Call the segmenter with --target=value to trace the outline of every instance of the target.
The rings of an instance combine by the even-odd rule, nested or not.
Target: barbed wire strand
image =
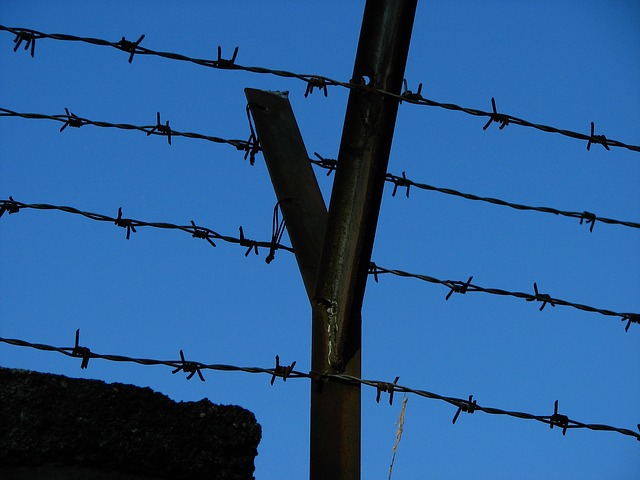
[[[371,87],[362,79],[352,79],[348,82],[339,81],[322,75],[312,74],[305,74],[254,66],[244,66],[236,63],[238,47],[234,50],[233,56],[229,59],[222,58],[221,47],[218,46],[217,60],[193,58],[182,54],[152,50],[140,45],[145,36],[141,35],[137,41],[127,41],[124,36],[117,42],[88,37],[81,37],[65,34],[48,34],[31,29],[10,27],[0,25],[0,29],[16,35],[14,52],[25,41],[25,49],[31,48],[31,56],[34,56],[36,39],[50,39],[62,41],[82,42],[94,45],[114,48],[129,53],[129,63],[131,63],[135,55],[151,55],[173,60],[187,62],[210,68],[228,70],[237,70],[301,80],[306,83],[305,97],[312,93],[314,88],[322,90],[326,96],[328,86],[337,86],[367,93],[374,93],[395,99],[399,101],[419,105],[436,107],[448,110],[463,112],[469,115],[490,118],[483,128],[486,130],[493,122],[499,123],[501,129],[508,125],[518,125],[532,128],[548,133],[554,133],[587,142],[588,151],[592,144],[600,144],[609,151],[612,146],[640,152],[640,146],[627,144],[620,141],[610,139],[601,134],[595,134],[594,122],[591,122],[591,131],[588,135],[547,125],[534,123],[514,116],[497,112],[495,98],[491,99],[492,107],[491,112],[448,103],[439,102],[425,98],[421,94],[421,85],[416,93],[407,89],[406,81],[403,94],[396,94]]]
[[[157,123],[154,125],[147,125],[143,126],[124,123],[113,123],[101,121],[97,121],[77,116],[65,108],[66,114],[54,115],[50,115],[38,113],[25,113],[17,112],[4,108],[0,108],[0,117],[18,117],[28,119],[43,119],[57,121],[65,124],[60,128],[60,132],[64,131],[68,126],[78,128],[85,125],[91,125],[104,128],[113,128],[125,130],[132,130],[144,132],[147,136],[152,135],[166,136],[170,145],[172,137],[183,137],[195,139],[200,139],[216,143],[233,145],[237,150],[249,152],[256,148],[253,142],[234,139],[228,139],[191,132],[182,132],[170,129],[168,120],[164,125],[160,121],[160,112],[157,113]]]
[[[258,247],[269,248],[269,254],[266,260],[268,264],[273,259],[272,254],[279,249],[293,253],[293,248],[280,244],[281,233],[273,234],[270,242],[260,242],[246,239],[240,226],[240,238],[222,235],[208,228],[197,226],[192,220],[190,226],[161,222],[149,222],[121,217],[123,209],[119,208],[117,217],[83,211],[73,207],[47,204],[29,204],[16,201],[10,196],[8,200],[0,200],[0,219],[5,213],[12,214],[18,213],[20,209],[55,210],[82,216],[93,220],[105,222],[113,222],[116,226],[126,228],[126,239],[130,238],[131,233],[136,233],[136,228],[147,227],[169,230],[179,230],[191,234],[192,237],[205,239],[215,248],[214,240],[220,240],[231,243],[235,243],[248,248],[244,256],[248,256],[253,249],[258,254]],[[443,285],[451,289],[446,297],[446,301],[455,293],[479,292],[502,296],[510,296],[531,301],[542,302],[541,311],[549,304],[554,307],[559,305],[608,316],[620,317],[621,321],[628,322],[624,330],[627,331],[632,323],[640,324],[640,313],[619,313],[611,310],[597,308],[564,300],[539,293],[537,283],[534,284],[535,293],[514,292],[501,289],[481,287],[470,283],[473,277],[466,282],[454,280],[441,280],[428,275],[412,273],[402,270],[385,268],[371,261],[369,271],[377,283],[381,274],[388,274]]]
[[[59,353],[69,357],[82,357],[81,368],[87,368],[90,359],[99,359],[115,362],[128,362],[146,366],[164,365],[173,368],[172,373],[185,372],[188,380],[197,374],[201,380],[205,381],[202,370],[209,370],[271,375],[271,386],[277,378],[288,379],[307,378],[317,382],[320,389],[324,382],[331,381],[372,387],[377,390],[376,399],[379,403],[381,392],[389,393],[390,404],[392,404],[393,392],[400,392],[446,402],[458,408],[452,422],[454,425],[460,412],[471,413],[478,411],[493,415],[503,415],[526,420],[534,420],[549,425],[552,429],[555,425],[562,429],[564,435],[568,429],[582,428],[597,431],[609,431],[640,439],[640,434],[629,429],[602,424],[589,424],[569,419],[567,415],[558,414],[558,401],[556,401],[553,415],[540,415],[491,407],[481,406],[470,395],[469,400],[445,396],[424,390],[411,388],[397,383],[399,377],[392,383],[376,380],[369,380],[343,374],[323,374],[315,372],[306,373],[294,370],[295,361],[289,366],[281,365],[277,354],[275,368],[244,367],[225,364],[207,364],[191,360],[187,361],[182,350],[180,350],[180,360],[161,360],[141,358],[133,358],[128,356],[96,353],[87,347],[79,345],[79,330],[77,329],[74,347],[57,347],[45,344],[33,343],[18,339],[0,338],[0,342],[15,346]]]
[[[268,248],[271,257],[277,249],[293,252],[292,248],[273,240],[268,242],[251,240],[246,238],[242,227],[239,228],[240,237],[236,237],[220,234],[208,228],[196,225],[192,219],[191,225],[179,225],[163,222],[150,222],[122,217],[122,209],[119,208],[117,217],[83,211],[73,207],[47,204],[29,204],[16,201],[10,195],[9,200],[0,200],[0,218],[6,213],[11,214],[18,213],[20,209],[54,210],[79,215],[92,220],[112,223],[127,230],[126,238],[129,239],[132,232],[136,234],[136,228],[147,227],[168,230],[177,230],[189,233],[192,237],[206,240],[215,247],[214,240],[220,240],[229,243],[234,243],[247,248],[246,257],[253,250],[257,255],[259,247]]]
[[[494,288],[488,288],[472,284],[471,281],[474,277],[470,277],[466,282],[457,280],[442,280],[428,275],[413,273],[396,269],[388,269],[377,265],[371,261],[369,269],[369,274],[373,275],[377,283],[380,274],[389,274],[401,277],[411,278],[434,284],[439,284],[445,286],[450,289],[444,300],[448,300],[453,293],[465,294],[468,292],[479,292],[493,295],[514,297],[530,301],[541,302],[542,304],[539,310],[541,311],[548,305],[554,307],[557,305],[565,306],[592,313],[596,313],[606,316],[619,317],[623,322],[627,322],[625,329],[627,332],[631,323],[640,324],[640,313],[621,313],[606,309],[598,308],[582,304],[576,303],[553,297],[547,294],[539,293],[537,283],[534,282],[534,294],[529,293],[510,291]]]
[[[461,192],[453,189],[438,187],[427,184],[414,181],[406,177],[406,172],[402,172],[402,177],[387,172],[385,181],[394,185],[392,196],[395,196],[399,188],[406,188],[406,196],[409,197],[410,188],[413,187],[424,190],[433,191],[470,200],[485,202],[496,205],[504,206],[523,211],[534,211],[567,217],[579,219],[581,225],[585,220],[589,227],[592,232],[596,221],[608,224],[615,224],[633,228],[640,228],[640,223],[620,220],[597,216],[593,213],[586,211],[581,212],[569,211],[565,211],[551,207],[539,207],[509,202],[504,200],[490,197],[484,197],[469,193]],[[318,159],[308,159],[312,164],[327,170],[329,174],[337,168],[337,160],[329,158],[325,158],[314,152]]]
[[[28,119],[46,119],[65,123],[60,129],[61,133],[67,126],[78,127],[85,125],[92,125],[101,127],[143,131],[148,135],[158,135],[167,136],[170,144],[171,136],[181,136],[189,138],[202,139],[217,143],[226,143],[251,155],[251,164],[254,165],[254,157],[261,149],[256,139],[248,141],[224,139],[192,132],[182,132],[171,130],[167,121],[165,126],[160,123],[160,113],[157,114],[157,124],[153,126],[141,126],[129,124],[117,124],[78,117],[66,109],[66,115],[50,115],[38,113],[20,113],[0,107],[0,117],[5,116],[16,117]],[[551,207],[538,207],[514,203],[491,197],[484,197],[447,188],[438,187],[414,181],[406,177],[403,171],[401,177],[387,172],[385,180],[394,185],[392,196],[396,195],[398,188],[406,188],[406,196],[409,197],[410,188],[414,187],[419,189],[433,191],[476,201],[480,201],[524,211],[534,211],[572,218],[576,218],[590,226],[589,231],[593,231],[596,221],[608,224],[616,224],[632,228],[640,228],[640,223],[601,217],[589,211],[578,212],[572,211],[565,211]],[[325,158],[314,152],[318,159],[309,159],[310,163],[327,170],[329,174],[336,169],[337,163],[336,159]]]

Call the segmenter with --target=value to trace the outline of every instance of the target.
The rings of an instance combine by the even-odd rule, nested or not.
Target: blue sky
[[[81,342],[96,352],[175,360],[180,350],[198,362],[272,367],[275,355],[304,372],[310,369],[310,309],[294,256],[281,250],[268,266],[265,250],[245,258],[245,248],[220,242],[216,248],[180,232],[141,228],[127,242],[123,229],[66,213],[26,210],[0,219],[0,336],[60,346],[72,346],[75,329],[81,328]],[[383,274],[379,283],[369,282],[363,309],[363,378],[389,381],[463,399],[472,393],[480,405],[550,416],[555,399],[570,419],[633,429],[640,420],[639,325],[626,332],[620,319],[560,306],[544,308],[520,299],[473,293],[446,298],[447,287]],[[413,91],[423,82],[423,97],[489,111],[494,96],[500,113],[587,134],[593,120],[597,133],[633,145],[640,145],[640,5],[633,1],[562,1],[530,2],[486,1],[419,2],[405,77]],[[176,137],[169,147],[165,138],[90,126],[60,132],[58,122],[0,117],[0,199],[62,205],[116,217],[119,206],[128,218],[188,225],[189,221],[235,237],[241,224],[249,238],[269,241],[275,196],[261,154],[252,168],[232,146]],[[640,256],[638,229],[597,222],[592,233],[576,219],[516,210],[417,189],[391,197],[392,185],[386,184],[373,257],[378,264],[448,280],[465,280],[472,274],[476,285],[533,293],[533,283],[553,297],[620,312],[639,312]],[[336,159],[349,91],[336,87],[304,98],[304,82],[244,72],[215,70],[156,57],[136,56],[130,65],[124,52],[85,44],[38,39],[34,59],[22,49],[13,53],[13,35],[0,31],[1,107],[20,112],[63,114],[65,107],[79,116],[108,122],[153,125],[157,111],[176,130],[246,140],[249,134],[244,87],[287,91],[309,153]],[[400,106],[388,171],[415,181],[534,206],[545,206],[640,222],[640,153],[618,148],[586,147],[586,142],[515,125],[482,129],[487,119],[436,108],[404,104]],[[364,1],[328,2],[321,6],[305,2],[167,2],[22,2],[7,0],[0,7],[1,25],[116,40],[144,35],[143,47],[214,59],[220,44],[228,57],[238,45],[238,64],[324,75],[347,82],[351,77]],[[392,478],[533,478],[632,479],[640,470],[640,446],[632,437],[573,428],[565,436],[543,424],[478,412],[452,421],[454,406],[410,395]],[[269,384],[270,376],[205,371],[206,382],[170,374],[170,369],[92,360],[85,371],[74,358],[0,344],[0,365],[151,387],[177,400],[209,399],[215,403],[242,405],[255,413],[264,431],[254,474],[260,479],[303,478],[308,474],[309,383],[306,379]],[[362,478],[387,478],[401,401],[375,403],[375,389],[363,387]],[[315,171],[327,202],[333,177]]]

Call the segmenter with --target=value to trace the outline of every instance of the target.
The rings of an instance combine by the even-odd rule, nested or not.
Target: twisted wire
[[[425,98],[421,94],[421,87],[415,93],[407,89],[406,85],[403,93],[398,94],[378,89],[366,84],[365,79],[351,79],[348,83],[317,74],[304,74],[255,66],[244,66],[236,63],[237,46],[231,59],[222,58],[221,47],[218,47],[218,60],[196,58],[177,53],[151,50],[140,45],[145,36],[143,34],[136,42],[128,41],[124,37],[118,42],[112,42],[102,39],[75,36],[66,34],[48,34],[31,29],[7,27],[0,24],[0,30],[9,32],[16,35],[14,52],[25,40],[25,49],[31,47],[31,55],[34,56],[36,39],[50,39],[62,41],[82,42],[94,45],[114,48],[129,53],[129,63],[131,63],[135,55],[151,55],[173,60],[187,62],[214,69],[237,70],[301,80],[307,84],[305,92],[306,97],[316,88],[323,91],[326,96],[328,86],[337,86],[366,93],[373,93],[395,99],[399,101],[419,105],[436,107],[448,110],[463,112],[469,115],[490,118],[484,127],[485,130],[493,122],[499,123],[501,129],[508,125],[518,125],[532,128],[548,133],[555,133],[568,137],[588,142],[587,149],[593,144],[600,144],[609,151],[612,146],[640,152],[640,146],[632,145],[595,134],[592,121],[590,135],[542,124],[539,124],[507,114],[497,112],[494,99],[492,97],[492,112],[460,106],[456,104],[439,102]]]
[[[385,181],[394,185],[392,196],[395,196],[398,188],[406,188],[406,196],[409,197],[409,192],[411,187],[429,191],[434,191],[448,195],[460,197],[468,200],[485,202],[495,205],[508,207],[522,211],[532,211],[579,219],[581,225],[585,219],[590,226],[592,232],[596,221],[608,224],[615,224],[633,228],[640,228],[640,223],[620,220],[605,217],[597,216],[593,213],[586,211],[580,212],[570,211],[566,211],[551,207],[532,206],[510,202],[492,197],[484,197],[448,188],[438,187],[427,184],[414,181],[406,177],[405,172],[402,172],[402,176],[395,175],[391,173],[386,174]],[[315,153],[318,159],[309,159],[310,162],[320,168],[327,170],[329,174],[337,168],[337,161],[334,159],[323,158],[319,154]]]
[[[214,247],[213,240],[220,240],[231,243],[235,243],[248,248],[245,257],[253,250],[258,254],[258,247],[269,248],[270,253],[267,259],[272,260],[271,254],[279,249],[294,253],[294,248],[279,244],[280,234],[273,236],[270,242],[260,242],[246,239],[241,226],[239,238],[219,234],[208,228],[197,226],[194,222],[189,226],[184,226],[163,222],[148,222],[134,219],[122,218],[122,210],[119,209],[117,217],[83,211],[73,207],[47,204],[29,204],[16,201],[10,196],[8,200],[0,200],[0,219],[5,212],[9,214],[18,213],[20,209],[55,210],[78,215],[97,221],[112,222],[117,226],[127,229],[127,240],[131,233],[136,233],[136,227],[149,227],[170,230],[179,230],[188,233],[193,237],[208,240]],[[627,332],[632,323],[640,325],[640,313],[621,313],[555,298],[547,294],[540,294],[534,282],[535,294],[509,291],[495,288],[487,288],[471,284],[472,277],[466,282],[454,280],[442,280],[428,275],[413,273],[397,269],[389,269],[371,262],[368,273],[373,276],[377,283],[380,274],[389,274],[402,277],[415,279],[430,283],[444,285],[450,289],[446,299],[448,300],[453,293],[478,292],[501,296],[509,296],[542,303],[541,310],[548,304],[552,306],[561,305],[592,313],[596,313],[606,316],[620,317],[621,321],[628,323],[625,328]]]
[[[191,132],[182,132],[171,130],[167,130],[167,126],[159,125],[159,113],[158,117],[158,124],[151,126],[141,126],[129,124],[103,122],[80,117],[68,112],[64,115],[49,115],[37,113],[22,113],[13,111],[0,107],[0,116],[15,117],[30,119],[43,119],[56,121],[64,123],[61,132],[68,126],[79,127],[85,125],[92,125],[100,127],[142,131],[148,135],[175,136],[207,140],[211,142],[229,144],[240,150],[254,154],[261,150],[256,140],[248,141],[228,139]],[[411,187],[430,191],[434,191],[471,200],[484,202],[507,207],[523,211],[536,211],[553,215],[579,219],[581,224],[586,220],[592,232],[596,221],[608,224],[615,224],[633,228],[640,228],[640,223],[597,216],[593,213],[586,211],[580,212],[566,211],[551,207],[538,207],[515,203],[491,197],[484,197],[447,188],[437,187],[427,184],[414,181],[406,177],[404,171],[401,177],[387,172],[385,179],[388,182],[394,184],[393,197],[398,188],[406,188],[407,198]],[[335,170],[337,164],[336,160],[321,157],[316,153],[319,159],[308,159],[311,163],[330,172]]]
[[[65,124],[60,128],[61,133],[68,126],[77,128],[86,125],[92,125],[98,127],[140,131],[150,135],[166,136],[171,144],[171,137],[182,137],[205,140],[211,142],[223,144],[228,144],[234,146],[237,150],[248,151],[255,148],[254,143],[246,141],[234,139],[228,139],[191,132],[182,132],[169,129],[168,122],[163,126],[160,122],[160,117],[158,112],[156,125],[150,125],[142,126],[123,123],[113,123],[101,121],[97,121],[77,116],[67,110],[67,113],[63,115],[49,115],[37,113],[21,113],[0,107],[0,117],[18,117],[28,119],[43,119],[57,121]]]
[[[229,243],[233,243],[248,248],[246,256],[253,250],[258,254],[258,247],[267,248],[274,251],[278,249],[293,252],[291,247],[272,241],[267,242],[251,240],[244,237],[244,232],[240,226],[240,238],[220,234],[209,228],[198,226],[191,220],[191,225],[179,225],[163,222],[149,222],[133,219],[122,218],[122,210],[119,209],[117,218],[102,214],[83,211],[73,207],[47,204],[29,204],[16,201],[10,196],[8,200],[0,200],[0,218],[5,212],[9,214],[16,213],[21,209],[54,210],[79,215],[92,220],[104,222],[110,222],[127,229],[127,239],[129,239],[131,232],[136,233],[136,228],[147,227],[168,230],[178,230],[189,234],[193,237],[207,240],[212,246],[216,246],[213,240],[219,240]]]
[[[56,352],[69,357],[82,357],[84,353],[90,359],[96,358],[108,361],[134,363],[145,366],[153,366],[162,365],[182,369],[186,361],[182,358],[179,360],[162,360],[142,358],[134,358],[122,355],[104,354],[99,354],[88,349],[77,345],[73,347],[57,347],[45,344],[32,343],[17,339],[0,338],[0,342],[20,347],[26,347],[38,350],[45,351]],[[271,375],[282,376],[280,372],[275,369],[252,367],[242,367],[233,365],[219,364],[204,364],[199,362],[189,361],[188,364],[196,367],[201,370],[234,371],[239,371],[247,373],[266,373]],[[291,374],[292,378],[303,376],[297,372]],[[79,355],[78,350],[84,350]]]
[[[583,311],[600,314],[604,316],[619,317],[622,321],[627,322],[626,328],[627,332],[631,323],[640,324],[640,313],[623,313],[617,312],[607,309],[598,308],[553,297],[547,294],[542,294],[538,292],[538,288],[536,283],[534,283],[535,294],[492,288],[488,288],[477,285],[471,283],[472,276],[465,282],[457,280],[442,280],[428,275],[413,273],[401,270],[381,267],[372,262],[370,266],[369,272],[378,281],[379,274],[389,274],[406,278],[411,278],[434,284],[439,284],[445,286],[450,289],[446,297],[447,301],[453,293],[465,294],[468,292],[479,292],[493,295],[504,296],[509,296],[522,299],[529,301],[541,302],[542,305],[539,310],[542,311],[547,304],[554,306],[558,305],[570,307]]]
[[[277,355],[275,368],[246,367],[224,364],[208,364],[196,361],[187,361],[181,349],[180,360],[161,360],[95,353],[88,348],[79,346],[79,330],[77,330],[75,347],[57,347],[45,344],[33,343],[18,339],[0,338],[1,343],[44,351],[55,352],[70,357],[82,357],[81,368],[87,368],[90,359],[99,359],[116,362],[128,362],[146,366],[164,365],[173,368],[172,374],[181,371],[187,374],[189,380],[197,373],[201,380],[205,381],[202,370],[210,370],[270,375],[272,386],[277,376],[285,381],[289,378],[308,378],[315,382],[320,389],[323,383],[328,381],[345,383],[353,385],[373,387],[377,390],[376,400],[379,401],[381,392],[389,393],[391,405],[394,392],[413,394],[420,397],[447,402],[458,409],[451,423],[455,424],[460,412],[471,413],[478,411],[493,415],[502,415],[525,420],[534,420],[548,425],[552,428],[556,426],[562,429],[564,435],[568,429],[587,429],[595,431],[608,431],[635,438],[640,441],[640,434],[632,430],[603,424],[583,423],[558,413],[558,402],[556,401],[554,414],[550,415],[540,415],[479,405],[470,395],[469,400],[446,396],[420,389],[411,388],[397,383],[399,376],[393,383],[377,380],[364,379],[344,374],[323,374],[312,371],[308,373],[294,370],[295,362],[288,366],[281,366]]]

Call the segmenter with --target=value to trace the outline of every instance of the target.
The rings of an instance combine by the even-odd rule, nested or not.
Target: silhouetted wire
[[[195,361],[187,361],[181,349],[180,360],[161,360],[141,358],[133,358],[127,356],[95,353],[88,348],[79,346],[79,329],[76,333],[76,343],[74,347],[57,347],[45,344],[37,344],[18,339],[0,338],[1,343],[44,351],[56,352],[71,357],[82,357],[81,368],[87,368],[90,359],[99,359],[116,362],[128,362],[148,366],[164,365],[173,368],[172,374],[181,371],[188,374],[187,379],[191,379],[196,373],[205,382],[202,370],[209,370],[271,375],[272,386],[276,377],[282,378],[285,382],[288,378],[309,378],[321,388],[324,382],[337,382],[372,387],[377,390],[376,400],[380,401],[380,394],[384,392],[390,394],[389,403],[392,404],[394,392],[413,394],[425,398],[443,401],[458,408],[453,420],[454,425],[461,412],[472,413],[479,411],[493,415],[503,415],[526,420],[534,420],[548,425],[552,428],[556,426],[562,429],[564,435],[568,429],[584,429],[614,432],[640,440],[640,433],[628,429],[602,424],[589,424],[569,419],[569,417],[558,413],[558,402],[555,403],[555,412],[551,415],[537,415],[529,413],[482,406],[470,396],[469,400],[445,396],[424,390],[410,388],[397,383],[399,377],[392,383],[376,380],[369,380],[343,374],[322,374],[315,372],[306,373],[294,370],[295,362],[288,366],[281,366],[277,355],[275,368],[244,367],[225,364],[207,364]]]
[[[450,289],[445,300],[450,298],[453,293],[465,294],[469,292],[478,292],[501,296],[509,296],[523,299],[527,301],[534,301],[542,303],[539,310],[542,311],[546,305],[550,305],[554,307],[558,305],[570,307],[587,312],[596,313],[606,316],[619,317],[623,322],[627,322],[625,330],[628,330],[631,323],[640,324],[640,313],[621,313],[606,309],[597,308],[552,297],[547,294],[543,294],[539,293],[537,284],[534,282],[534,293],[517,292],[494,288],[488,288],[475,285],[471,283],[472,277],[465,282],[457,280],[443,280],[430,276],[422,274],[418,274],[396,269],[389,269],[379,266],[373,262],[370,264],[369,273],[374,276],[377,283],[379,274],[389,274],[402,277],[415,279],[430,283],[443,285]]]
[[[194,238],[203,238],[214,246],[213,240],[220,240],[248,247],[245,256],[255,249],[256,255],[258,247],[269,248],[270,254],[279,249],[294,253],[293,248],[279,244],[277,240],[280,235],[273,237],[270,242],[260,242],[246,239],[241,226],[239,238],[221,235],[214,231],[204,227],[197,226],[194,222],[189,226],[182,226],[170,223],[160,222],[152,222],[123,218],[121,207],[118,211],[118,216],[114,218],[106,215],[82,211],[74,207],[45,204],[29,204],[16,201],[11,197],[7,200],[0,200],[0,218],[6,213],[11,214],[18,213],[20,209],[56,210],[83,216],[92,220],[107,222],[113,222],[115,225],[126,229],[126,238],[129,239],[132,232],[136,234],[136,227],[147,227],[178,230],[191,234]],[[476,285],[470,283],[472,277],[466,282],[450,280],[442,280],[426,275],[407,272],[402,270],[384,268],[371,261],[369,272],[377,282],[380,274],[391,274],[397,276],[416,279],[430,283],[445,285],[449,290],[446,300],[454,293],[479,292],[502,296],[509,296],[542,303],[541,310],[548,304],[552,306],[560,305],[607,316],[616,316],[627,322],[626,328],[627,332],[632,323],[640,324],[640,314],[634,313],[620,313],[605,309],[597,308],[552,297],[547,294],[540,294],[537,290],[537,284],[534,283],[535,294],[516,292],[493,288],[487,288]]]
[[[84,125],[142,131],[149,135],[174,136],[180,136],[189,138],[202,139],[217,143],[225,143],[233,146],[237,149],[254,154],[261,150],[256,141],[232,140],[190,132],[180,132],[169,129],[168,122],[166,126],[160,124],[158,113],[158,123],[153,126],[140,126],[128,124],[116,124],[82,118],[68,112],[64,115],[49,115],[37,113],[24,113],[16,112],[0,107],[0,117],[5,116],[18,117],[28,119],[44,119],[58,121],[64,123],[61,132],[68,126],[79,127]],[[417,182],[407,178],[404,171],[402,177],[390,173],[386,173],[386,181],[394,184],[393,197],[398,188],[406,188],[407,198],[411,187],[438,192],[471,200],[480,201],[524,211],[528,210],[579,219],[581,225],[585,219],[592,232],[596,221],[609,224],[616,224],[634,228],[640,228],[640,223],[620,220],[597,216],[593,213],[587,211],[579,212],[565,211],[550,207],[537,207],[514,203],[491,197],[483,197],[468,193],[464,193],[453,189],[439,187]],[[337,160],[324,158],[317,154],[319,160],[309,159],[311,163],[330,172],[336,169]]]
[[[238,70],[262,74],[268,74],[288,78],[299,79],[307,84],[305,93],[307,97],[316,87],[326,93],[327,86],[338,86],[363,92],[374,93],[397,99],[400,103],[404,102],[462,112],[470,115],[490,118],[484,127],[485,130],[493,122],[499,123],[501,129],[508,125],[518,125],[532,128],[549,133],[555,133],[572,138],[587,141],[587,150],[594,144],[602,144],[608,151],[610,147],[618,147],[640,152],[640,146],[631,145],[595,134],[593,122],[591,124],[591,134],[589,135],[541,124],[537,124],[517,117],[497,112],[494,99],[492,99],[493,111],[489,112],[477,109],[469,108],[450,103],[443,103],[424,98],[421,94],[421,87],[416,94],[405,87],[403,94],[396,94],[371,87],[361,79],[352,79],[348,82],[339,81],[322,75],[312,74],[301,74],[288,71],[252,66],[244,66],[236,63],[238,48],[235,49],[232,58],[226,59],[221,57],[221,50],[219,46],[217,60],[195,58],[176,53],[151,50],[140,45],[145,36],[141,35],[137,41],[128,41],[124,37],[116,43],[101,39],[63,34],[47,34],[32,29],[8,27],[0,25],[0,29],[16,35],[14,52],[24,40],[26,49],[31,47],[31,55],[34,56],[36,39],[50,39],[62,41],[82,42],[94,45],[111,47],[129,53],[129,63],[131,63],[135,55],[151,55],[179,61],[183,61],[211,68],[229,70]]]
[[[157,114],[157,121],[156,125],[141,126],[123,123],[112,123],[101,121],[97,121],[77,116],[67,110],[67,113],[63,115],[49,115],[37,113],[23,113],[17,112],[0,107],[0,117],[4,116],[9,117],[18,117],[28,119],[43,119],[57,121],[65,124],[60,128],[61,133],[68,126],[77,128],[86,125],[91,125],[99,127],[141,131],[149,135],[167,136],[170,144],[171,137],[182,137],[205,140],[216,143],[227,144],[234,146],[238,150],[245,151],[249,151],[255,147],[253,143],[241,140],[231,139],[226,139],[214,136],[210,136],[197,133],[176,131],[169,128],[167,121],[165,125],[160,124],[160,113]]]
[[[390,173],[386,173],[386,181],[394,184],[393,197],[398,188],[406,188],[407,198],[411,187],[438,192],[471,200],[480,201],[524,211],[524,210],[535,211],[579,219],[581,225],[585,219],[592,232],[596,221],[609,224],[616,224],[634,228],[640,228],[640,223],[620,220],[597,216],[593,213],[587,211],[579,212],[565,211],[550,207],[537,207],[514,203],[491,197],[483,197],[468,193],[464,193],[453,189],[437,187],[407,179],[404,172],[402,177]],[[243,151],[257,153],[260,149],[259,145],[254,141],[231,140],[189,132],[178,132],[161,125],[162,129],[158,131],[158,124],[154,126],[140,126],[128,124],[115,124],[78,117],[71,113],[64,115],[49,115],[37,113],[19,113],[0,107],[0,116],[7,116],[31,119],[44,119],[64,122],[61,132],[68,126],[78,127],[84,125],[92,125],[100,127],[108,127],[129,130],[136,130],[144,132],[148,135],[177,136],[207,140],[212,142],[229,144]],[[316,154],[320,160],[309,159],[311,163],[330,172],[336,169],[336,160],[323,158]]]
[[[17,213],[22,209],[55,210],[82,216],[97,221],[113,223],[117,226],[126,228],[128,240],[131,232],[136,233],[136,228],[147,227],[169,230],[178,230],[189,234],[193,237],[207,240],[211,245],[215,247],[213,240],[220,240],[225,242],[238,244],[248,248],[246,256],[253,250],[258,254],[258,247],[267,248],[271,253],[278,249],[294,252],[292,248],[273,241],[266,242],[250,240],[244,237],[244,233],[240,226],[240,238],[220,234],[208,228],[199,226],[192,221],[190,225],[179,225],[163,222],[149,222],[132,219],[122,218],[122,209],[118,209],[118,217],[113,217],[101,214],[83,211],[73,207],[44,204],[29,204],[16,201],[10,196],[8,200],[0,200],[0,218],[5,212],[9,214]]]
[[[586,211],[580,212],[560,210],[552,207],[538,207],[514,203],[499,199],[490,197],[484,197],[469,193],[461,192],[453,189],[438,187],[422,183],[416,182],[406,177],[405,172],[403,172],[401,177],[387,172],[385,180],[395,186],[391,195],[395,196],[398,188],[406,188],[406,194],[407,198],[411,187],[425,190],[434,191],[445,194],[460,197],[469,200],[479,201],[501,206],[504,206],[523,211],[536,211],[561,216],[579,219],[581,225],[585,220],[590,226],[592,232],[596,221],[608,224],[616,224],[632,228],[640,228],[640,223],[620,220],[597,216],[593,213]],[[326,169],[330,173],[336,169],[337,163],[336,159],[323,158],[319,154],[315,153],[318,159],[308,159],[311,163],[321,168]]]

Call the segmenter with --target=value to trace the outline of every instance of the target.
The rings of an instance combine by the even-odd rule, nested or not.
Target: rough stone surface
[[[150,389],[115,383],[107,384],[101,381],[77,379],[22,370],[0,368],[0,469],[27,466],[68,466],[143,475],[160,479],[252,479],[257,446],[261,437],[261,428],[252,413],[240,407],[215,405],[206,399],[196,402],[174,402],[164,395]]]

